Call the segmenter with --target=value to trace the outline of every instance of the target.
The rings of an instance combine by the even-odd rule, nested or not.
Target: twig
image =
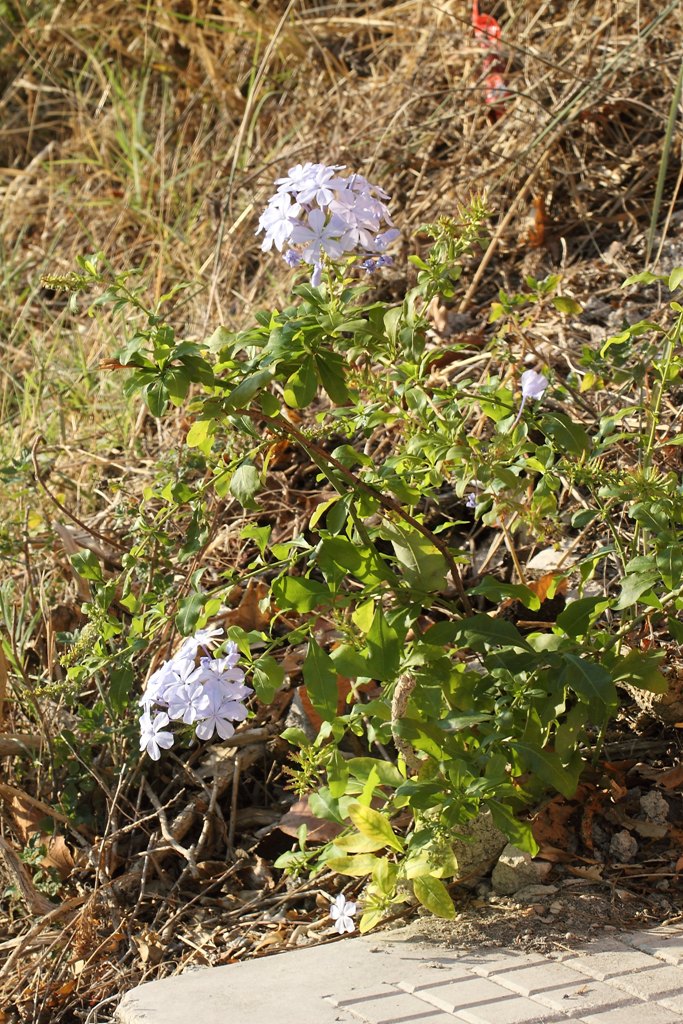
[[[102,541],[115,547],[122,551],[126,550],[125,546],[111,537],[107,537],[88,525],[63,505],[50,490],[45,483],[41,475],[37,460],[37,450],[40,443],[44,438],[39,434],[34,441],[31,450],[31,458],[36,481],[43,490],[49,499],[62,513],[79,526],[86,532]]]
[[[416,677],[411,675],[404,675],[399,679],[393,695],[391,709],[391,729],[395,745],[403,757],[409,770],[417,774],[421,766],[421,762],[416,756],[412,747],[407,741],[400,736],[396,727],[398,723],[405,715],[409,698],[416,686]]]
[[[161,831],[163,837],[169,845],[169,847],[186,859],[190,867],[193,877],[197,878],[199,874],[193,852],[192,850],[184,847],[181,843],[176,840],[171,832],[165,810],[149,783],[145,778],[144,783],[145,791],[152,804],[156,809]]]

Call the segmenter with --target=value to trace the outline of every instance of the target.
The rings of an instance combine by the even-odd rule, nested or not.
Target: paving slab
[[[402,940],[401,931],[360,937],[350,935],[335,941],[221,967],[190,970],[177,976],[144,984],[126,994],[116,1012],[118,1024],[248,1024],[560,1024],[569,1020],[582,1024],[673,1024],[683,1021],[683,925],[673,925],[579,944],[561,957],[501,948],[458,951],[412,939]]]

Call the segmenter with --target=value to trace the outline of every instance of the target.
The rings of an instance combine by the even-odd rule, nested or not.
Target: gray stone
[[[611,840],[609,849],[611,856],[621,863],[628,863],[632,861],[638,851],[638,843],[634,837],[626,830],[621,830],[613,835]]]
[[[535,903],[540,899],[556,894],[558,891],[558,887],[554,885],[531,884],[523,887],[515,892],[515,900],[524,903]]]
[[[521,850],[512,844],[507,844],[503,850],[492,874],[493,887],[496,892],[503,895],[513,895],[519,890],[531,885],[539,885],[547,876],[553,866],[546,862],[535,862],[529,853]]]
[[[656,790],[651,790],[640,798],[640,806],[649,821],[663,824],[668,819],[669,811],[669,805],[667,800]]]
[[[453,842],[453,850],[458,866],[458,881],[468,884],[476,884],[482,876],[487,874],[507,844],[507,837],[495,825],[489,811],[484,811],[465,826],[459,827],[459,831],[466,839],[456,838]]]

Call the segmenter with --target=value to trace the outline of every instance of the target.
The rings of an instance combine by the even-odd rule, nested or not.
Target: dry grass
[[[55,631],[73,627],[82,595],[68,569],[63,526],[74,526],[34,482],[37,465],[56,501],[95,528],[114,514],[107,479],[113,464],[125,509],[155,475],[160,457],[178,447],[184,428],[181,413],[156,426],[121,397],[120,380],[96,368],[121,343],[106,315],[89,321],[40,284],[43,272],[67,273],[79,254],[101,250],[116,269],[133,268],[150,304],[177,282],[189,282],[172,315],[179,331],[200,340],[220,323],[235,327],[286,294],[286,276],[253,237],[258,214],[276,174],[304,159],[345,163],[383,184],[407,240],[422,222],[449,211],[473,189],[487,189],[493,210],[490,248],[459,299],[472,324],[485,322],[488,303],[500,285],[560,267],[578,299],[614,286],[647,232],[683,37],[681,6],[644,0],[544,0],[539,4],[500,2],[488,8],[502,22],[510,97],[504,118],[493,121],[483,100],[481,52],[473,41],[466,0],[335,2],[265,0],[137,4],[111,0],[30,4],[13,0],[0,6],[0,324],[3,358],[0,367],[0,553],[3,557],[0,629],[16,661],[0,660],[0,751],[8,768],[4,820],[10,876],[22,879],[10,852],[21,836],[16,822],[40,801],[54,811],[56,795],[49,769],[38,770],[26,753],[38,743],[48,766],[51,731],[59,727],[59,709],[39,698],[31,727],[9,701],[19,665],[27,687],[58,676]],[[185,779],[189,791],[178,793],[169,775],[165,811],[152,807],[139,772],[122,781],[106,814],[109,841],[62,823],[77,860],[62,904],[45,917],[29,876],[24,902],[7,904],[0,1020],[75,1021],[106,1019],[110,996],[141,980],[194,964],[221,963],[281,947],[312,914],[312,887],[286,892],[256,855],[259,822],[246,812],[265,803],[277,719],[265,718],[237,758],[235,746],[214,776]],[[662,222],[676,226],[680,134],[664,179]],[[202,843],[202,820],[223,801],[228,843],[219,829]],[[543,245],[531,244],[529,217],[544,202]],[[200,871],[179,845],[189,837],[206,855]],[[136,820],[135,808],[145,805],[149,820]],[[388,287],[402,289],[402,269]]]

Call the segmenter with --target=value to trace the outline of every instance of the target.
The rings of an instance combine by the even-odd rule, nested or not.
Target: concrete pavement
[[[559,953],[545,955],[501,948],[462,952],[402,938],[401,930],[346,937],[339,941],[222,967],[201,969],[139,986],[124,997],[115,1017],[120,1024],[320,1024],[558,1024],[567,1020],[588,1024],[673,1024],[683,1021],[683,925],[679,924],[602,938]]]

